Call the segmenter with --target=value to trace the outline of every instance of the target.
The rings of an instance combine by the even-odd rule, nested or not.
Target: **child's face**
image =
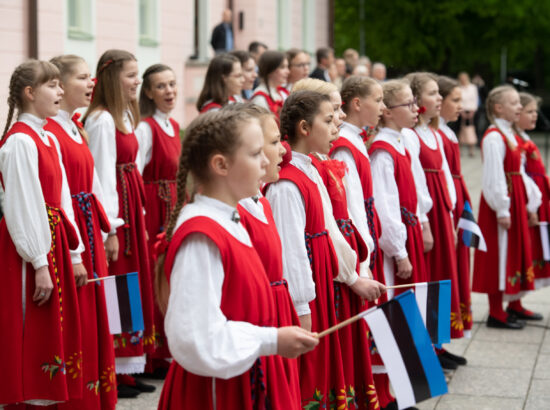
[[[276,70],[269,74],[269,79],[271,83],[275,86],[281,86],[287,83],[288,77],[290,72],[289,67],[288,61],[285,57],[282,62]]]
[[[243,70],[244,79],[243,90],[252,90],[255,81],[258,76],[256,69],[256,65],[254,60],[251,57],[247,62],[243,64],[242,68]]]
[[[462,97],[461,93],[461,89],[459,87],[455,87],[452,92],[448,94],[442,102],[441,109],[441,116],[448,122],[452,122],[457,120],[459,116],[462,109],[461,102]]]
[[[333,106],[334,112],[335,113],[334,118],[335,127],[339,128],[346,119],[346,115],[342,109],[342,101],[340,93],[337,91],[333,91],[330,95],[330,101]]]
[[[152,99],[157,109],[165,113],[171,112],[175,108],[177,93],[177,87],[175,75],[172,70],[166,70],[150,75],[150,89],[145,92],[148,98]]]
[[[421,93],[420,98],[419,105],[425,106],[426,110],[423,116],[430,119],[439,116],[440,114],[442,99],[441,95],[439,93],[438,84],[433,80],[429,80],[424,86]]]
[[[416,124],[418,120],[418,107],[415,102],[411,88],[407,86],[397,93],[394,103],[388,110],[392,120],[399,129],[408,128],[413,128]]]
[[[504,93],[502,97],[501,102],[495,104],[495,113],[497,118],[501,118],[513,123],[518,122],[522,108],[519,95],[516,90],[509,90]]]
[[[359,97],[360,103],[360,109],[359,114],[361,121],[361,126],[375,127],[378,123],[383,113],[385,106],[383,102],[383,91],[380,85],[376,84],[373,87],[371,94],[366,97]]]
[[[262,181],[266,183],[276,182],[279,178],[280,164],[286,151],[280,140],[280,132],[277,124],[274,118],[270,116],[264,120],[263,129],[264,143],[263,150],[268,162],[266,169],[266,173]]]
[[[123,66],[119,76],[120,81],[124,98],[128,104],[129,103],[137,99],[137,88],[141,82],[138,73],[139,72],[138,67],[137,61],[133,60],[128,60],[123,63]]]
[[[85,62],[79,62],[72,68],[72,72],[65,80],[62,84],[64,92],[63,100],[68,108],[72,110],[81,107],[85,107],[89,106],[94,85],[93,81],[91,79],[90,70]]]
[[[244,83],[245,79],[240,62],[236,61],[233,65],[233,69],[229,75],[222,77],[229,96],[240,94],[243,88]]]
[[[536,127],[537,117],[538,119],[537,103],[534,101],[529,102],[522,110],[520,114],[519,118],[516,124],[521,130],[532,130]]]
[[[258,120],[254,119],[244,123],[240,131],[240,145],[229,159],[229,163],[227,171],[227,182],[229,190],[236,203],[242,199],[256,195],[261,187],[262,181],[266,173],[266,169],[268,162],[263,150],[264,146],[264,138],[262,130]]]
[[[318,114],[316,115],[310,128],[309,134],[304,137],[307,143],[309,152],[316,152],[327,155],[332,147],[332,143],[338,138],[338,130],[334,123],[334,109],[332,105],[329,101],[323,101],[320,106]]]
[[[32,95],[30,103],[31,107],[30,107],[39,118],[45,119],[57,115],[60,107],[60,103],[63,95],[63,91],[60,85],[59,79],[53,79],[40,85],[31,91]]]
[[[289,74],[288,81],[294,83],[302,79],[307,78],[309,74],[310,62],[310,58],[308,54],[301,52],[297,54],[289,65]]]

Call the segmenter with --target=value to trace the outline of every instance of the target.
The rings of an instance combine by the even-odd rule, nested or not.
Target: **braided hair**
[[[176,203],[170,214],[166,228],[166,239],[169,243],[173,236],[179,215],[188,198],[188,191],[191,191],[191,202],[195,189],[188,190],[188,179],[192,179],[194,184],[200,184],[206,182],[209,177],[209,161],[212,156],[219,153],[230,156],[237,150],[240,144],[240,137],[242,125],[249,121],[257,121],[254,116],[243,110],[224,110],[206,112],[194,119],[188,127],[183,142],[176,179],[177,187],[177,196]],[[169,294],[169,284],[166,278],[164,265],[166,255],[159,255],[155,271],[155,287],[158,305],[162,312],[166,312]]]

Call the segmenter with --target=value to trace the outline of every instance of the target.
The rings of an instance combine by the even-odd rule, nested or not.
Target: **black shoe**
[[[453,354],[448,351],[444,350],[443,353],[442,353],[438,356],[441,357],[443,356],[459,365],[465,365],[467,364],[467,360],[464,357]]]
[[[169,368],[167,367],[165,368],[157,368],[151,373],[145,373],[135,374],[134,377],[139,378],[143,378],[157,380],[163,380],[166,378]]]
[[[382,407],[381,410],[398,410],[397,402],[395,400],[391,402],[385,407]]]
[[[493,328],[508,329],[519,330],[523,329],[524,325],[524,323],[522,322],[516,321],[509,316],[505,322],[499,320],[491,316],[489,316],[487,322],[487,327]]]
[[[117,397],[120,398],[135,398],[142,392],[130,386],[123,384],[119,384],[117,387]]]
[[[526,320],[539,321],[543,320],[543,318],[542,314],[534,312],[528,313],[524,311],[517,311],[510,308],[507,308],[507,313],[512,316],[519,319]]]
[[[140,392],[148,392],[146,393],[154,392],[156,389],[157,388],[153,385],[148,384],[144,383],[138,379],[136,379],[135,381],[135,385],[131,387],[135,389],[136,389]]]
[[[444,369],[451,370],[455,370],[458,368],[458,364],[454,361],[442,354],[437,355],[438,358],[442,368]]]

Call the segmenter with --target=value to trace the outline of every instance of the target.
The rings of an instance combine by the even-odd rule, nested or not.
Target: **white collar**
[[[69,112],[60,109],[55,117],[51,118],[55,121],[60,125],[69,136],[72,139],[76,142],[80,144],[83,142],[82,138],[76,126],[72,120]]]
[[[524,130],[520,130],[519,133],[519,134],[524,141],[529,141],[531,140],[529,136]]]
[[[238,202],[240,205],[254,217],[259,220],[265,224],[268,224],[267,218],[265,215],[265,211],[262,204],[258,199],[262,197],[260,192],[257,197],[250,198],[246,198]]]
[[[165,113],[160,110],[158,108],[155,110],[154,117],[155,117],[159,119],[161,121],[163,121],[167,123],[169,122],[170,114],[171,113]]]
[[[341,129],[342,128],[349,128],[349,130],[354,132],[354,133],[358,135],[361,133],[362,129],[359,127],[358,127],[355,125],[348,122],[343,122]]]
[[[307,155],[294,151],[292,151],[292,158],[290,163],[295,166],[303,172],[314,182],[313,175],[313,170],[312,159]]]
[[[379,141],[383,141],[388,143],[394,147],[401,155],[405,154],[404,136],[399,132],[395,130],[388,127],[382,127],[379,131],[375,137],[373,142]]]
[[[447,123],[443,117],[440,117],[439,122],[439,127],[443,132],[447,138],[451,141],[455,143],[459,143],[455,133],[447,124]]]
[[[32,114],[28,113],[22,113],[18,115],[18,121],[22,122],[29,126],[38,134],[41,139],[45,144],[45,145],[50,146],[49,141],[43,128],[47,124],[47,120],[38,117]]]

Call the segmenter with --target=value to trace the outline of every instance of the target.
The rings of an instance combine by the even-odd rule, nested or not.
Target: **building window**
[[[158,32],[158,22],[157,18],[158,14],[157,9],[157,0],[139,0],[139,44],[142,46],[146,46],[155,47],[159,45]]]
[[[89,40],[93,39],[92,24],[92,0],[67,0],[68,32],[68,36],[70,39],[81,40]]]

